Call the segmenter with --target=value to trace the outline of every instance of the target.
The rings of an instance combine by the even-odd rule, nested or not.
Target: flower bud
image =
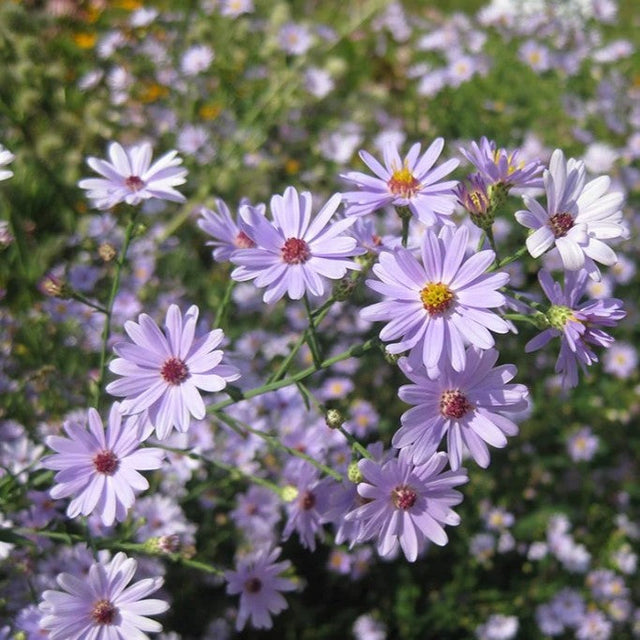
[[[358,463],[354,461],[350,463],[348,467],[347,476],[350,482],[357,484],[363,481],[364,477],[359,468]]]
[[[329,428],[336,429],[340,428],[344,424],[345,420],[341,412],[336,409],[329,409],[326,414],[325,419],[326,423]]]

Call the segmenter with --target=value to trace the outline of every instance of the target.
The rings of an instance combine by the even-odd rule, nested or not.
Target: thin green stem
[[[97,311],[106,315],[108,314],[108,309],[99,304],[94,302],[87,298],[83,295],[76,291],[73,291],[70,295],[71,298],[76,300]]]
[[[405,216],[406,217],[402,217],[402,246],[406,248],[408,242],[409,228],[410,218]]]
[[[230,302],[233,289],[235,285],[235,281],[230,277],[226,288],[220,305],[216,313],[215,320],[213,324],[213,328],[219,328],[224,320],[226,313],[228,307]]]
[[[507,319],[521,322],[525,322],[539,328],[538,322],[537,322],[532,318],[528,316],[522,314],[512,313],[507,313],[502,316]]]
[[[102,335],[102,343],[99,366],[99,375],[95,393],[94,404],[98,410],[105,376],[107,346],[110,335],[112,312],[115,299],[119,289],[122,269],[125,262],[128,249],[133,236],[137,211],[134,210],[125,231],[125,235],[120,255],[115,264],[115,272],[106,308],[104,325]]]
[[[302,346],[308,339],[308,329],[306,329],[296,343],[289,353],[282,362],[274,374],[267,379],[268,384],[279,380],[286,372],[291,363],[296,356]],[[320,307],[310,313],[313,319],[314,330],[326,316],[335,301],[332,296]]]
[[[493,263],[486,271],[489,272],[503,267],[517,260],[528,252],[527,246],[523,246],[510,256],[508,256],[499,261]]]
[[[320,367],[312,366],[305,369],[289,377],[282,379],[273,381],[246,391],[234,394],[234,397],[223,400],[208,407],[208,412],[213,413],[241,401],[262,395],[269,392],[292,385],[309,377],[318,371],[329,368],[334,364],[352,357],[358,357],[378,345],[378,339],[374,338],[367,341],[361,345],[356,345],[343,352],[325,360],[320,363]]]
[[[305,307],[307,314],[309,323],[308,330],[305,332],[307,336],[307,343],[311,351],[314,364],[319,367],[321,362],[319,342],[315,329],[315,323],[308,297],[305,291],[303,298]]]
[[[350,433],[342,426],[338,427],[338,429],[345,437],[351,446],[353,450],[358,452],[361,456],[369,459],[373,459],[373,457],[359,441]]]

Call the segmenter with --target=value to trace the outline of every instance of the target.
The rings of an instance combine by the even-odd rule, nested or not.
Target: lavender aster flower
[[[360,191],[347,192],[342,195],[347,203],[347,216],[365,215],[388,205],[408,207],[413,215],[428,226],[450,222],[449,217],[454,210],[455,200],[453,189],[456,185],[456,181],[440,182],[444,177],[456,168],[459,163],[457,159],[449,159],[437,168],[432,168],[443,150],[444,142],[443,138],[437,138],[421,156],[421,143],[415,143],[410,149],[404,160],[400,159],[396,143],[392,141],[387,142],[383,148],[385,166],[381,165],[373,156],[364,150],[360,151],[360,157],[376,176],[375,178],[360,172],[349,172],[341,176],[359,187]]]
[[[236,622],[236,627],[238,631],[242,630],[250,617],[252,627],[268,629],[272,627],[271,614],[277,614],[287,608],[287,604],[280,592],[296,590],[296,586],[293,581],[280,575],[291,567],[290,561],[275,562],[280,553],[280,548],[269,550],[262,550],[238,561],[237,570],[225,572],[228,594],[240,594],[240,605]]]
[[[12,170],[5,169],[1,168],[9,164],[14,160],[15,156],[8,150],[4,146],[0,144],[0,181],[2,181],[10,178],[14,175]]]
[[[95,206],[99,209],[108,209],[121,202],[136,206],[148,198],[156,198],[178,202],[185,202],[185,197],[173,188],[184,183],[187,170],[178,166],[182,163],[175,150],[169,152],[151,165],[152,151],[150,143],[144,143],[125,149],[117,141],[109,144],[108,153],[111,162],[90,156],[86,163],[104,178],[87,178],[80,181],[78,186],[88,190],[87,196],[94,201]]]
[[[261,212],[252,207],[242,206],[239,213],[247,224],[245,234],[256,244],[255,248],[237,250],[231,256],[231,261],[239,265],[231,274],[233,279],[240,281],[254,280],[257,287],[267,287],[262,300],[268,304],[274,303],[287,293],[292,300],[301,299],[306,291],[315,296],[321,296],[325,290],[324,278],[337,279],[343,278],[348,269],[359,270],[359,265],[349,258],[364,253],[366,249],[358,249],[356,239],[342,233],[354,223],[355,219],[347,218],[328,225],[341,200],[340,194],[334,194],[312,221],[311,216],[311,194],[304,191],[300,196],[293,187],[288,187],[282,196],[274,194],[270,204],[274,219],[274,224],[267,220]]]
[[[167,312],[164,334],[147,314],[140,314],[138,323],[131,321],[125,323],[125,330],[133,342],[119,342],[113,348],[118,357],[108,365],[111,371],[123,377],[107,385],[106,391],[112,395],[125,397],[121,407],[124,414],[138,414],[147,409],[159,439],[166,439],[174,426],[183,433],[189,428],[191,416],[197,420],[204,418],[206,411],[199,389],[213,392],[223,390],[227,383],[238,379],[241,375],[236,368],[230,365],[221,364],[224,351],[216,349],[224,337],[223,330],[217,329],[207,333],[198,339],[194,339],[199,310],[197,306],[192,305],[183,317],[177,305],[171,305]]]
[[[496,256],[492,250],[480,251],[465,260],[469,232],[464,226],[454,231],[445,226],[438,237],[430,230],[426,231],[422,248],[422,265],[418,262],[411,252],[403,248],[397,248],[393,253],[383,252],[373,270],[380,280],[368,280],[366,285],[387,297],[384,301],[368,306],[361,311],[362,318],[372,321],[389,321],[379,334],[383,341],[401,340],[386,347],[390,353],[401,353],[410,349],[410,358],[422,359],[429,375],[435,377],[442,362],[450,361],[454,371],[464,371],[466,361],[465,341],[483,349],[489,349],[495,345],[489,330],[504,334],[510,328],[505,321],[489,310],[504,304],[506,298],[496,290],[505,284],[509,277],[506,273],[484,273]]]
[[[358,484],[358,492],[367,502],[348,514],[347,519],[360,519],[364,521],[358,540],[360,542],[377,537],[377,550],[381,556],[386,557],[393,555],[399,544],[409,562],[414,562],[428,539],[441,546],[449,541],[442,525],[458,525],[461,519],[450,507],[462,502],[462,494],[452,488],[469,481],[465,470],[442,472],[448,459],[444,452],[434,454],[425,464],[415,467],[402,452],[398,457],[381,464],[367,459],[360,460],[359,467],[366,481]]]
[[[149,486],[148,482],[138,471],[160,468],[165,453],[159,448],[140,448],[139,430],[123,422],[118,403],[114,403],[111,409],[106,430],[97,411],[91,407],[88,411],[88,431],[83,425],[70,421],[65,422],[63,428],[69,437],[48,436],[45,443],[57,453],[46,457],[42,461],[43,467],[59,471],[55,476],[55,485],[49,493],[55,499],[73,496],[67,508],[67,517],[74,518],[80,515],[98,514],[104,525],[109,526],[126,518],[128,510],[135,501],[134,491],[146,490]]]
[[[170,606],[163,600],[145,598],[163,585],[163,579],[159,577],[140,580],[127,587],[134,575],[137,567],[137,561],[120,552],[108,563],[97,562],[92,565],[86,577],[78,577],[69,573],[62,573],[57,576],[57,581],[62,590],[47,590],[42,595],[42,601],[39,606],[43,614],[40,623],[41,628],[48,631],[46,637],[51,640],[150,640],[145,632],[161,632],[162,625],[146,616],[162,613]]]
[[[571,271],[586,269],[593,280],[600,279],[600,272],[595,262],[610,266],[617,261],[616,253],[603,241],[626,237],[628,231],[622,223],[622,206],[624,198],[622,192],[607,193],[611,180],[606,176],[601,176],[585,184],[585,164],[572,158],[566,161],[561,150],[557,148],[552,155],[549,168],[544,173],[544,183],[547,199],[547,209],[528,196],[523,197],[527,210],[517,211],[515,216],[519,223],[534,231],[527,238],[526,245],[532,257],[536,258],[555,245],[559,252],[564,268]]]
[[[563,383],[570,388],[576,386],[578,381],[578,364],[584,370],[588,366],[599,360],[591,348],[591,344],[607,348],[614,343],[614,339],[599,327],[612,327],[627,314],[622,307],[622,301],[614,298],[587,301],[579,303],[586,287],[587,275],[585,271],[565,273],[565,283],[564,292],[558,283],[554,282],[548,272],[541,270],[538,277],[541,285],[552,305],[545,314],[550,326],[524,345],[527,353],[544,347],[552,338],[561,337],[560,353],[554,371],[563,375]]]
[[[482,351],[472,346],[467,350],[465,367],[461,372],[455,371],[448,361],[444,363],[439,377],[433,380],[426,376],[422,367],[416,369],[412,368],[406,358],[400,359],[399,366],[414,384],[401,386],[398,393],[402,400],[415,406],[401,416],[402,427],[393,436],[392,445],[398,448],[406,448],[411,459],[416,464],[422,464],[435,453],[442,439],[446,436],[449,461],[452,469],[457,470],[460,466],[463,452],[463,444],[467,446],[473,458],[481,467],[486,468],[490,460],[487,444],[501,448],[507,445],[506,435],[517,435],[519,427],[502,412],[515,412],[526,408],[528,391],[523,384],[507,384],[516,374],[516,368],[513,364],[494,367],[499,353],[494,349]]]
[[[198,220],[198,225],[201,229],[214,238],[214,240],[207,242],[207,246],[213,246],[213,259],[219,262],[228,261],[231,255],[236,249],[255,247],[255,243],[246,235],[247,224],[241,217],[235,222],[226,203],[220,199],[216,199],[217,212],[204,207],[199,210],[202,217]],[[259,214],[264,215],[264,205],[259,205],[256,209]]]
[[[519,149],[509,152],[503,148],[497,148],[496,143],[487,139],[486,137],[482,137],[479,144],[474,141],[470,146],[470,151],[460,147],[460,151],[465,158],[474,165],[486,184],[490,186],[500,185],[503,189],[508,190],[514,187],[523,188],[542,187],[542,182],[540,175],[543,170],[543,165],[537,160],[525,164],[518,160]]]

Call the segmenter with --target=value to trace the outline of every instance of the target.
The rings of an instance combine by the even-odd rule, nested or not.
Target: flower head
[[[228,594],[240,594],[240,605],[236,622],[236,627],[238,631],[242,630],[250,617],[252,627],[268,629],[272,627],[271,614],[277,614],[287,608],[287,604],[280,592],[296,590],[296,586],[293,581],[280,575],[291,567],[290,561],[275,562],[281,551],[277,548],[270,551],[265,549],[239,560],[236,571],[229,571],[225,572]]]
[[[439,545],[444,545],[449,541],[442,525],[458,525],[461,519],[449,508],[462,502],[462,494],[452,488],[469,481],[465,470],[442,472],[448,459],[445,453],[435,453],[424,465],[414,466],[402,452],[400,456],[380,464],[368,459],[360,460],[359,467],[365,480],[358,485],[358,492],[366,503],[346,515],[347,519],[363,520],[363,525],[357,541],[361,542],[376,537],[379,555],[386,557],[393,555],[400,545],[407,559],[413,563],[428,539]]]
[[[49,493],[53,499],[72,497],[67,509],[67,517],[74,518],[80,515],[98,514],[105,525],[109,526],[126,518],[128,510],[135,501],[135,491],[145,490],[150,486],[139,470],[159,469],[165,454],[160,448],[142,448],[138,429],[123,421],[118,403],[113,403],[105,429],[97,411],[92,408],[88,410],[88,431],[84,425],[68,420],[63,427],[68,437],[49,435],[45,443],[57,453],[46,457],[42,461],[43,467],[59,471],[55,476],[55,485]]]
[[[227,383],[238,379],[241,375],[235,367],[221,363],[224,351],[215,349],[222,341],[224,333],[218,328],[194,340],[199,308],[193,304],[183,316],[177,305],[171,305],[167,312],[164,334],[147,314],[140,314],[138,323],[131,321],[125,322],[125,330],[133,342],[119,342],[113,348],[118,357],[108,365],[111,371],[123,377],[107,385],[107,392],[113,395],[126,397],[121,406],[124,414],[138,414],[147,409],[159,439],[166,439],[174,426],[184,433],[189,427],[192,415],[197,421],[205,417],[205,406],[198,389],[215,392],[224,389]]]
[[[413,215],[427,226],[431,226],[441,223],[448,223],[455,206],[455,196],[453,190],[458,182],[454,181],[440,182],[444,177],[456,168],[459,163],[458,159],[451,159],[436,168],[432,168],[443,150],[444,142],[443,138],[437,138],[421,156],[421,143],[415,143],[410,149],[404,160],[400,159],[396,143],[390,140],[383,146],[385,167],[381,165],[373,156],[364,150],[360,151],[360,157],[376,176],[376,178],[360,172],[349,172],[341,176],[358,186],[360,190],[347,192],[342,195],[347,203],[347,216],[365,215],[388,205],[408,207]]]
[[[482,137],[480,143],[472,142],[470,150],[459,148],[462,155],[475,166],[478,172],[488,186],[500,185],[508,190],[514,187],[522,188],[541,187],[542,183],[540,176],[543,170],[543,166],[538,160],[527,163],[518,160],[518,149],[510,152],[503,148],[497,148],[495,142],[489,141],[486,137]]]
[[[14,175],[12,170],[5,169],[1,169],[3,167],[9,164],[14,160],[15,156],[8,150],[4,146],[0,144],[0,176],[0,181],[2,181],[10,178]]]
[[[198,221],[198,225],[201,229],[214,238],[205,244],[213,247],[213,259],[220,262],[229,260],[232,253],[238,249],[255,247],[255,243],[247,235],[247,224],[240,216],[236,223],[232,217],[229,208],[223,200],[216,199],[217,212],[204,207],[200,209],[201,217]],[[264,205],[259,205],[257,209],[259,214],[264,215]]]
[[[80,187],[87,190],[88,197],[93,200],[97,209],[108,209],[122,202],[132,205],[137,205],[149,198],[156,198],[178,202],[185,202],[185,197],[173,188],[184,183],[187,170],[181,167],[182,159],[176,156],[176,151],[170,151],[151,165],[152,149],[150,143],[144,143],[125,149],[117,142],[112,142],[107,150],[111,162],[93,157],[88,158],[87,164],[104,178],[84,178],[79,183]]]
[[[273,223],[266,219],[261,210],[247,206],[241,207],[240,214],[246,224],[245,233],[256,246],[252,248],[236,250],[231,256],[231,261],[239,266],[231,274],[233,279],[243,281],[254,279],[257,287],[267,287],[262,300],[269,304],[274,303],[287,293],[292,300],[301,299],[306,291],[315,296],[321,296],[325,290],[325,278],[338,279],[343,278],[348,269],[359,270],[359,266],[350,258],[364,253],[366,249],[358,249],[356,239],[342,233],[356,221],[350,218],[342,219],[330,225],[329,221],[340,204],[341,196],[335,193],[311,221],[311,194],[307,191],[299,195],[293,187],[287,187],[283,196],[273,195],[270,205],[274,219]]]
[[[526,408],[528,391],[523,384],[507,384],[516,374],[515,365],[502,365],[494,368],[499,353],[494,349],[483,351],[472,346],[467,350],[465,367],[459,373],[446,361],[437,379],[431,380],[421,367],[414,369],[405,358],[398,363],[413,384],[400,387],[398,394],[401,399],[414,406],[401,416],[402,427],[393,435],[393,447],[406,448],[414,464],[422,464],[436,452],[442,439],[446,436],[449,461],[452,469],[457,470],[460,466],[465,444],[475,461],[485,469],[490,461],[487,444],[500,448],[507,445],[506,435],[517,435],[518,427],[504,412],[515,412]]]
[[[516,212],[515,216],[519,223],[533,231],[526,240],[526,245],[532,257],[537,258],[553,246],[557,247],[565,270],[576,271],[585,268],[592,279],[600,279],[600,272],[595,262],[611,266],[617,261],[616,253],[603,241],[626,237],[628,229],[623,225],[621,208],[624,199],[622,192],[607,193],[611,180],[606,176],[601,176],[585,184],[585,164],[572,158],[566,161],[561,150],[557,148],[552,155],[549,168],[543,173],[547,200],[547,209],[532,198],[524,195],[524,202],[527,209]]]
[[[501,306],[505,301],[503,294],[497,291],[510,277],[505,273],[484,273],[496,256],[492,250],[481,251],[465,259],[469,232],[464,226],[454,231],[444,226],[439,236],[427,229],[422,247],[422,265],[418,262],[411,252],[403,248],[396,248],[393,253],[383,252],[373,270],[380,280],[368,280],[367,285],[387,299],[363,309],[360,314],[369,321],[388,320],[388,324],[381,331],[380,338],[385,341],[401,339],[386,348],[391,353],[400,353],[410,350],[410,358],[422,360],[430,376],[436,376],[442,361],[450,361],[454,371],[463,371],[466,363],[465,343],[470,343],[482,349],[489,349],[495,345],[489,330],[506,334],[509,325],[489,309]]]
[[[86,577],[79,577],[66,572],[57,575],[57,581],[62,590],[48,590],[43,593],[39,607],[42,612],[40,627],[48,632],[46,637],[50,640],[84,640],[90,638],[97,640],[150,640],[144,632],[161,632],[162,625],[146,616],[162,613],[170,606],[163,600],[145,598],[163,585],[163,579],[159,577],[143,579],[127,587],[134,575],[137,567],[137,561],[121,552],[115,555],[111,561],[92,564]]]
[[[578,365],[583,369],[599,360],[593,351],[590,346],[595,345],[607,348],[613,344],[613,338],[600,327],[614,327],[626,314],[622,307],[622,301],[612,298],[586,301],[579,303],[586,287],[587,275],[585,271],[565,273],[564,292],[559,283],[554,282],[548,272],[541,270],[538,276],[541,286],[552,304],[546,314],[550,326],[527,343],[524,348],[527,353],[544,347],[552,338],[561,337],[560,353],[554,371],[563,375],[564,386],[575,387],[578,381]]]

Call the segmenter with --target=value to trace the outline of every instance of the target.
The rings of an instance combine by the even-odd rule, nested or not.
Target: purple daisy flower
[[[421,156],[421,143],[414,143],[403,161],[400,157],[396,143],[392,141],[387,142],[383,148],[385,166],[381,165],[372,155],[362,149],[359,154],[364,163],[374,172],[376,178],[360,172],[349,172],[340,176],[356,184],[361,191],[344,192],[348,216],[362,216],[389,205],[408,207],[413,215],[427,226],[451,222],[449,216],[453,213],[455,205],[455,196],[453,190],[457,184],[456,180],[440,182],[445,176],[453,171],[459,164],[458,159],[449,159],[437,168],[433,168],[442,151],[444,144],[443,138],[437,138]]]
[[[448,459],[444,452],[435,453],[424,465],[414,466],[402,451],[399,456],[381,464],[367,459],[360,460],[359,468],[366,480],[358,484],[358,493],[367,502],[348,514],[345,518],[364,521],[357,541],[361,542],[377,537],[377,551],[383,557],[393,556],[400,544],[407,560],[414,562],[428,540],[442,546],[449,541],[442,525],[458,525],[461,519],[450,507],[462,502],[462,494],[452,488],[467,482],[468,478],[465,469],[442,472]]]
[[[544,168],[541,162],[537,160],[527,163],[518,160],[519,149],[509,152],[503,148],[497,148],[496,143],[483,136],[479,144],[473,141],[469,150],[463,148],[459,149],[463,156],[476,167],[477,171],[488,186],[499,185],[506,189],[517,188],[537,188],[542,187],[542,180],[540,176]]]
[[[487,444],[500,448],[506,446],[506,436],[517,435],[518,426],[502,412],[519,412],[527,407],[527,388],[520,384],[506,384],[517,374],[515,365],[494,366],[499,356],[496,349],[482,351],[472,346],[467,351],[465,368],[458,373],[445,361],[439,377],[433,381],[425,375],[423,367],[413,369],[405,357],[399,361],[399,366],[414,384],[401,386],[397,395],[404,401],[415,406],[401,416],[402,427],[393,435],[392,445],[397,448],[406,448],[413,464],[422,464],[436,452],[441,441],[446,435],[449,462],[452,469],[457,470],[460,466],[463,453],[463,444],[467,446],[473,458],[481,467],[486,468],[490,460]]]
[[[552,305],[545,314],[550,326],[528,342],[525,346],[525,351],[530,352],[540,349],[556,336],[561,338],[560,352],[555,367],[556,373],[562,374],[564,387],[575,387],[578,382],[578,365],[583,369],[599,360],[591,348],[591,344],[607,348],[613,344],[614,339],[599,327],[613,327],[626,315],[622,301],[614,298],[591,300],[578,303],[585,290],[588,276],[586,271],[572,272],[565,272],[564,292],[560,284],[554,282],[548,272],[541,270],[539,274],[539,282]]]
[[[603,241],[626,237],[628,231],[622,223],[622,206],[624,198],[622,192],[606,193],[610,185],[610,179],[606,176],[601,176],[585,184],[585,164],[572,158],[566,161],[561,150],[557,148],[552,155],[549,168],[543,173],[547,200],[547,209],[528,196],[523,197],[527,209],[516,212],[515,216],[519,223],[534,231],[526,238],[526,245],[532,257],[537,258],[553,246],[557,247],[565,270],[576,271],[585,268],[593,280],[600,280],[600,272],[595,262],[610,266],[617,261],[616,253]]]
[[[390,353],[400,353],[410,350],[410,358],[421,359],[431,377],[435,377],[443,361],[449,361],[455,371],[464,371],[466,361],[465,343],[470,343],[482,349],[494,347],[494,340],[489,330],[505,334],[509,329],[507,322],[489,310],[505,304],[505,296],[496,290],[505,285],[509,278],[508,273],[484,273],[496,257],[492,250],[479,251],[465,260],[469,232],[465,226],[454,230],[444,226],[439,236],[427,229],[421,251],[423,264],[419,263],[410,251],[398,247],[393,253],[383,252],[373,270],[380,280],[367,280],[367,286],[386,296],[385,300],[362,309],[361,316],[368,321],[389,321],[379,334],[382,341],[401,340],[386,347]]]
[[[181,433],[188,430],[192,416],[197,420],[204,419],[206,411],[199,389],[212,392],[223,390],[228,382],[236,381],[241,375],[234,366],[221,364],[224,351],[215,349],[224,338],[223,330],[216,329],[194,340],[199,311],[198,306],[192,305],[183,317],[177,305],[172,304],[167,311],[164,334],[148,314],[141,314],[137,322],[127,321],[123,326],[134,344],[122,342],[116,344],[113,349],[119,357],[110,362],[110,371],[123,377],[107,385],[106,391],[112,395],[125,397],[120,409],[126,414],[138,414],[148,409],[149,417],[156,430],[157,437],[162,440],[168,437],[174,425]]]
[[[87,196],[94,201],[95,206],[99,209],[109,209],[121,202],[136,206],[148,198],[156,198],[178,202],[183,202],[187,199],[173,188],[186,182],[187,169],[179,167],[182,163],[175,150],[170,151],[151,165],[152,149],[148,142],[125,149],[116,141],[109,145],[108,152],[111,162],[94,157],[88,157],[87,164],[104,178],[87,178],[80,181],[79,186],[88,191]]]
[[[236,622],[236,627],[238,631],[242,630],[250,617],[252,627],[267,629],[272,627],[271,614],[277,614],[287,608],[286,601],[280,592],[296,590],[296,585],[293,580],[285,578],[280,575],[291,567],[290,561],[275,562],[280,553],[280,548],[276,548],[271,551],[264,549],[239,560],[236,571],[225,571],[225,578],[228,582],[226,592],[231,595],[240,594],[240,605]]]
[[[63,428],[69,437],[47,436],[46,445],[57,453],[43,458],[42,464],[45,468],[59,471],[54,478],[56,483],[49,493],[55,499],[73,496],[66,513],[69,518],[97,513],[106,527],[125,520],[129,508],[135,503],[135,491],[145,491],[149,486],[148,481],[137,471],[159,469],[165,453],[159,448],[141,448],[138,429],[123,421],[118,403],[114,403],[111,409],[106,430],[97,411],[91,407],[88,411],[88,430],[83,425],[70,421],[64,423]]]
[[[328,226],[329,221],[341,202],[341,194],[334,194],[311,222],[312,197],[309,192],[298,193],[293,187],[287,187],[283,196],[274,195],[269,203],[275,221],[270,223],[260,211],[248,206],[241,207],[240,214],[247,224],[245,234],[256,244],[255,248],[237,250],[231,256],[231,261],[239,266],[231,274],[232,278],[239,281],[255,280],[256,287],[267,287],[262,300],[268,304],[276,302],[287,293],[292,300],[301,299],[307,291],[314,296],[322,296],[325,290],[325,277],[336,280],[344,277],[348,269],[359,270],[360,266],[349,258],[366,253],[365,249],[357,247],[357,240],[342,233],[356,221],[352,218],[342,219]]]
[[[136,572],[137,561],[121,552],[115,555],[112,560],[106,563],[99,562],[92,564],[86,577],[79,577],[66,572],[57,575],[57,582],[62,590],[45,590],[39,607],[42,612],[40,627],[49,633],[45,636],[50,640],[150,640],[145,632],[162,632],[162,625],[146,616],[164,613],[170,606],[163,600],[145,598],[163,585],[162,577],[142,579],[127,587]]]
[[[199,210],[202,217],[198,220],[198,225],[201,229],[214,238],[214,240],[207,242],[207,246],[213,246],[213,259],[219,262],[228,261],[235,250],[242,248],[254,248],[255,244],[246,233],[247,224],[240,216],[237,222],[232,218],[229,208],[223,200],[216,199],[217,212],[204,207]],[[264,215],[265,206],[260,204],[256,208],[258,213]]]

